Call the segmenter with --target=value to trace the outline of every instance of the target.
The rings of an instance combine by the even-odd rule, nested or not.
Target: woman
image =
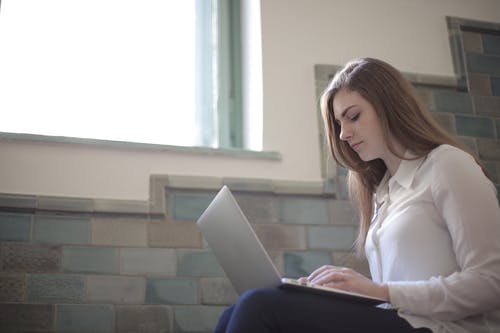
[[[359,208],[360,224],[357,246],[358,252],[368,258],[372,280],[348,268],[323,266],[301,281],[362,293],[387,300],[385,307],[372,307],[327,297],[278,289],[252,290],[241,296],[237,303],[221,316],[216,332],[500,332],[500,212],[495,189],[477,160],[467,153],[461,144],[439,128],[429,113],[419,102],[414,87],[394,68],[381,60],[366,58],[350,62],[335,76],[321,97],[321,107],[332,154],[338,163],[349,169],[348,183],[351,196]]]

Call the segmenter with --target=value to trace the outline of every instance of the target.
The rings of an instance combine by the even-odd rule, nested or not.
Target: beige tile
[[[297,250],[306,248],[305,228],[303,226],[283,225],[273,225],[257,224],[253,226],[257,235],[266,249],[293,249]]]
[[[462,34],[464,51],[467,52],[481,53],[483,52],[483,48],[482,43],[481,34],[477,33],[464,31]]]
[[[150,220],[148,223],[148,242],[149,246],[154,247],[183,248],[202,248],[203,244],[201,235],[195,223],[191,221],[178,221],[156,220]]]
[[[147,220],[143,219],[111,218],[97,218],[92,220],[91,221],[91,243],[95,245],[127,246],[147,246]]]

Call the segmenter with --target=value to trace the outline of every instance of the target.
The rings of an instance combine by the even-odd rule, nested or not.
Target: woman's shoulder
[[[469,153],[457,147],[447,144],[443,144],[438,146],[428,153],[427,158],[428,161],[432,161],[433,164],[437,163],[440,164],[447,164],[451,166],[455,165],[455,163],[461,163],[469,161],[471,162],[475,162],[473,156]]]
[[[428,154],[425,162],[429,173],[434,175],[433,178],[438,183],[448,184],[455,183],[463,183],[470,180],[479,181],[479,179],[487,179],[487,178],[481,166],[473,156],[468,152],[455,146],[444,144],[435,148]]]

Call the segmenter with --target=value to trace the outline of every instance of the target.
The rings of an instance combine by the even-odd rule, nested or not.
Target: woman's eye
[[[355,121],[359,119],[359,113],[355,115],[351,118],[351,121]]]

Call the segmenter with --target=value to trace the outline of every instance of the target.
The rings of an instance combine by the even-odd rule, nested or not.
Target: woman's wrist
[[[380,284],[378,290],[378,298],[380,298],[388,302],[390,302],[390,298],[389,289],[387,284]]]

